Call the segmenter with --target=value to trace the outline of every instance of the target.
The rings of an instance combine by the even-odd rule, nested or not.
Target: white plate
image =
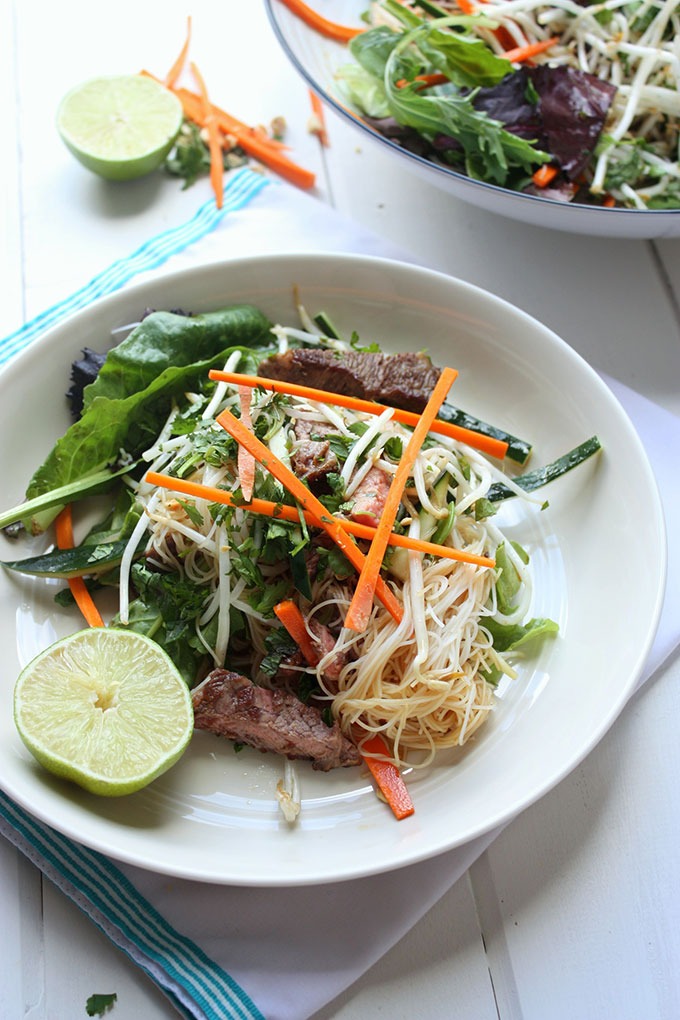
[[[586,755],[616,718],[640,673],[657,625],[664,579],[665,550],[662,514],[653,476],[637,436],[617,401],[585,362],[549,330],[510,305],[470,285],[433,272],[380,259],[314,254],[257,258],[202,267],[138,285],[102,301],[59,326],[0,374],[4,422],[14,424],[0,455],[4,505],[20,502],[28,477],[69,422],[64,397],[71,360],[84,345],[103,350],[113,329],[134,320],[145,307],[208,310],[236,301],[253,301],[276,322],[296,322],[291,289],[296,284],[309,311],[325,310],[346,334],[356,329],[364,341],[379,341],[389,350],[428,348],[436,361],[460,369],[453,396],[460,406],[535,442],[535,464],[545,463],[596,432],[605,452],[552,486],[547,511],[507,503],[507,529],[531,551],[535,581],[534,613],[558,620],[561,635],[520,666],[518,679],[504,690],[492,719],[454,765],[444,760],[412,784],[416,815],[396,823],[358,768],[322,775],[300,767],[304,803],[298,825],[289,829],[277,810],[273,790],[282,770],[280,759],[247,750],[235,755],[230,742],[199,733],[179,765],[142,792],[124,799],[102,800],[49,776],[35,764],[18,737],[12,719],[12,688],[20,667],[51,640],[82,625],[77,613],[54,607],[55,582],[31,581],[0,571],[0,641],[4,649],[0,690],[0,783],[6,792],[38,817],[80,841],[121,860],[166,873],[216,882],[257,885],[293,885],[345,879],[400,867],[459,845],[507,820],[546,792]],[[2,560],[29,553],[0,536]]]
[[[460,173],[410,152],[379,134],[351,112],[351,106],[334,77],[339,66],[353,62],[347,46],[325,38],[303,22],[278,0],[264,0],[273,29],[286,55],[311,88],[370,144],[378,145],[385,153],[392,153],[398,166],[422,176],[432,184],[471,204],[528,224],[595,236],[630,238],[680,237],[680,210],[650,210],[610,209],[563,202],[522,194],[491,184],[473,180]],[[369,5],[364,0],[314,0],[310,5],[334,22],[351,26],[366,27],[360,17]]]

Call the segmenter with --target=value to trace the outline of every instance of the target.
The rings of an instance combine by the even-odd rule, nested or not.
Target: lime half
[[[138,791],[174,764],[185,750],[193,732],[193,710],[188,687],[167,654],[151,640],[134,632],[98,627],[73,633],[40,653],[21,671],[14,693],[14,717],[19,734],[29,750],[46,769],[99,795],[116,796]]]
[[[64,143],[85,167],[105,178],[115,180],[128,180],[148,174],[160,166],[171,148],[182,124],[183,114],[181,103],[173,93],[152,79],[139,75],[125,75],[92,79],[72,89],[62,100],[57,113],[57,128]]]

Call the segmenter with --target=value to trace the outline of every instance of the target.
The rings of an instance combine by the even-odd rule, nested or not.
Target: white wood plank
[[[676,783],[680,761],[675,720],[680,709],[680,660],[669,671],[635,698],[604,740],[560,787],[514,821],[470,872],[496,984],[501,1017],[534,1020],[614,1016],[619,1020],[675,1020],[680,1013],[680,900],[677,877],[677,847],[680,820]]]
[[[653,248],[659,263],[659,268],[664,282],[668,287],[675,309],[678,321],[680,321],[680,239],[678,240],[666,240],[655,242]]]
[[[312,1020],[349,1020],[371,1016],[388,1016],[394,1020],[423,1017],[442,1018],[454,1017],[458,1020],[498,1020],[495,998],[468,878],[464,876],[397,945],[363,977],[326,1007],[315,1014]]]
[[[35,5],[17,4],[18,68],[23,159],[24,224],[27,298],[30,314],[36,314],[157,233],[187,220],[211,194],[207,177],[185,191],[179,181],[159,173],[131,182],[105,182],[80,166],[61,142],[54,124],[58,103],[68,89],[94,75],[134,73],[142,68],[161,75],[170,67],[184,40],[187,6],[179,0],[141,4],[123,3],[103,26],[100,8],[82,0],[69,0],[65,9],[77,32],[64,32],[64,7],[40,5],[40,33],[35,32]],[[256,69],[257,87],[253,88],[252,50],[239,35],[240,5],[234,0],[215,6],[205,0],[192,4],[192,40],[189,57],[200,67],[214,101],[248,123],[269,123],[277,114],[286,116],[291,157],[319,174],[317,195],[325,196],[319,140],[308,133],[309,97],[301,79],[280,56],[262,6],[254,5],[247,18],[248,39],[257,38],[261,58]],[[39,80],[50,81],[48,90],[34,87]]]
[[[7,1020],[24,1017],[28,1020],[43,1020],[44,994],[44,977],[42,961],[41,884],[40,875],[11,844],[0,838],[0,916],[2,920],[2,951],[0,958],[0,1017]]]
[[[1,319],[3,335],[20,326],[23,320],[23,259],[22,255],[20,167],[19,111],[16,92],[17,88],[17,78],[15,36],[15,26],[12,8],[9,3],[0,3],[0,38],[6,41],[3,58],[0,62],[0,116],[2,120],[4,141],[2,168],[0,172],[0,277],[2,281],[2,306]]]
[[[117,1020],[167,1020],[178,1015],[175,1008],[146,975],[108,940],[78,908],[50,883],[46,881],[44,892],[45,952],[45,971],[48,1000],[48,1017],[86,1017],[86,1000],[94,993],[115,993],[117,997],[111,1017]]]

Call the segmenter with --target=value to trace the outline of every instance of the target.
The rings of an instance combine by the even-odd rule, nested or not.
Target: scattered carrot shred
[[[104,626],[104,622],[82,577],[68,578],[68,584],[74,599],[88,625],[93,627]],[[62,509],[55,520],[55,530],[58,549],[73,549],[74,542],[71,505],[69,504]]]
[[[191,37],[191,15],[187,16],[187,27],[185,39],[181,50],[177,58],[168,72],[164,82],[167,88],[173,89],[184,68],[189,48]]]
[[[344,622],[346,627],[357,632],[363,632],[368,624],[380,569],[401,501],[403,491],[419,451],[442,404],[457,375],[457,370],[447,367],[442,371],[398,464],[390,485],[375,535],[365,560]]]
[[[549,49],[559,41],[559,37],[551,37],[551,38],[511,49],[506,51],[502,54],[503,58],[513,63],[519,63],[524,62],[541,53]]]
[[[291,183],[305,190],[315,185],[315,174],[289,159],[281,150],[283,147],[280,142],[267,138],[260,132],[253,128],[243,124],[219,107],[212,105],[212,112],[220,129],[226,133],[234,136],[241,148],[250,155]],[[200,96],[182,88],[173,90],[182,103],[185,115],[190,120],[202,127],[206,125]]]
[[[223,205],[224,183],[224,168],[222,146],[220,131],[214,111],[208,95],[207,88],[203,77],[196,64],[192,62],[191,69],[199,88],[201,98],[203,114],[203,126],[207,129],[210,157],[210,180],[215,196],[217,208],[221,209]]]
[[[310,27],[322,35],[339,42],[348,42],[357,35],[361,33],[364,29],[341,25],[325,18],[301,0],[280,0],[284,5]]]
[[[300,521],[300,510],[296,507],[261,499],[256,497],[245,503],[234,499],[232,494],[224,489],[151,471],[147,471],[145,479],[149,484],[215,503],[239,508],[245,511],[273,518],[286,520],[296,524]],[[399,534],[391,533],[388,544],[434,556],[491,568],[495,567],[495,559]],[[369,541],[375,537],[375,527],[350,520],[342,519],[338,521],[346,531],[358,538]],[[314,517],[303,510],[304,521],[310,526],[314,526]]]
[[[191,38],[191,16],[187,20],[187,30],[182,50],[163,80],[144,68],[139,73],[164,85],[181,101],[185,118],[208,131],[210,155],[210,177],[218,208],[223,205],[224,172],[221,134],[233,137],[238,145],[249,155],[294,185],[303,189],[313,188],[316,181],[315,174],[286,157],[282,151],[288,148],[281,140],[269,136],[263,128],[250,126],[210,102],[204,80],[195,64],[190,64],[200,90],[198,94],[177,85],[185,65]]]
[[[551,164],[544,164],[533,173],[532,178],[533,183],[538,187],[541,188],[547,187],[555,178],[559,171],[555,165]]]
[[[316,126],[315,133],[324,147],[329,147],[329,140],[326,126],[325,113],[323,105],[317,93],[313,89],[308,89],[312,111]]]
[[[373,734],[368,738],[361,741],[360,750],[365,763],[371,772],[377,785],[397,819],[401,820],[413,814],[415,809],[409,791],[399,770],[393,762],[384,760],[376,755],[384,755],[389,757],[389,749],[383,737],[379,734]]]
[[[297,476],[236,418],[226,409],[216,419],[218,424],[222,427],[240,444],[245,446],[253,455],[257,461],[287,489],[304,510],[310,511],[315,527],[321,527],[341,550],[359,573],[363,568],[366,558],[339,521],[333,517]],[[375,593],[395,621],[401,622],[403,614],[402,608],[392,591],[381,577],[375,586]]]
[[[424,88],[440,84],[444,84],[450,81],[449,77],[442,73],[434,73],[430,74],[421,74],[414,77],[413,81],[422,83],[421,87]],[[412,83],[407,79],[401,79],[396,82],[397,88],[403,88]]]

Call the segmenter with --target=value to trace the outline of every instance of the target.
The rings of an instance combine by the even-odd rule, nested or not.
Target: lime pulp
[[[69,635],[38,654],[21,672],[14,691],[14,718],[20,737],[33,756],[51,773],[72,781],[90,791],[107,797],[127,794],[141,789],[172,766],[185,751],[193,731],[193,710],[188,687],[169,657],[156,643],[139,634],[116,628],[96,627]]]
[[[157,81],[143,75],[122,75],[95,78],[78,85],[66,94],[57,110],[57,127],[62,140],[77,159],[92,172],[111,180],[128,180],[146,175],[159,167],[171,149],[181,127],[183,116],[181,103],[174,94]]]

